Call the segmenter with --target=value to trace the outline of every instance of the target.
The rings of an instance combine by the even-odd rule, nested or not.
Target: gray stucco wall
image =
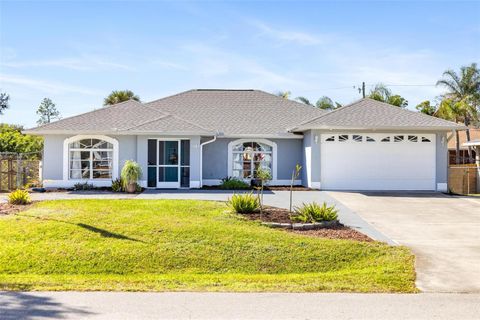
[[[448,183],[448,152],[447,133],[437,133],[436,136],[436,183]],[[443,191],[448,191],[447,189]]]
[[[228,174],[228,143],[238,139],[222,138],[218,138],[215,142],[208,144],[203,147],[203,179],[220,179],[225,178]],[[277,180],[287,180],[291,179],[291,173],[297,163],[302,164],[302,139],[267,139],[277,144]]]

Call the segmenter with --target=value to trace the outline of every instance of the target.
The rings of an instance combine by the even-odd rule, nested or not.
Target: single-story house
[[[218,185],[225,176],[250,180],[259,167],[270,169],[272,176],[271,185],[288,185],[296,164],[302,165],[302,174],[295,183],[318,189],[335,190],[430,190],[447,191],[447,177],[448,157],[447,132],[464,128],[454,123],[366,98],[332,111],[325,111],[258,90],[232,90],[198,89],[184,92],[157,100],[143,103],[131,100],[64,119],[31,129],[25,133],[44,136],[43,173],[44,187],[70,187],[79,182],[88,182],[98,186],[109,186],[112,180],[118,178],[123,164],[128,158],[138,162],[143,169],[142,186],[148,188],[198,188],[204,185]]]
[[[475,148],[471,148],[472,154],[469,158],[468,151],[468,147],[464,144],[468,142],[466,136],[466,131],[459,131],[459,146],[460,164],[466,164],[475,163],[475,156],[476,158]],[[448,138],[449,162],[452,165],[456,164],[456,139],[454,133],[449,133]],[[470,127],[470,141],[480,140],[480,128]]]

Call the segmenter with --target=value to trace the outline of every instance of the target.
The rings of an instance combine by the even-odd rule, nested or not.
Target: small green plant
[[[74,185],[74,190],[77,191],[82,191],[91,190],[95,188],[93,184],[89,184],[88,182],[84,182],[84,183],[79,182]]]
[[[220,187],[221,189],[230,190],[235,190],[250,189],[250,186],[242,180],[239,179],[234,177],[227,177],[222,179],[222,184],[221,182]]]
[[[307,223],[311,223],[323,221],[332,221],[338,219],[338,210],[333,206],[327,206],[326,201],[321,205],[315,202],[307,204],[304,203],[301,207],[295,207],[295,213],[291,217],[292,221],[297,222]]]
[[[121,179],[118,178],[114,180],[113,179],[111,187],[113,192],[122,192],[124,191],[123,187],[123,183]]]
[[[31,201],[29,193],[25,190],[19,189],[16,190],[11,192],[8,196],[8,201],[10,204],[17,205],[27,205],[27,204],[31,203]]]
[[[229,207],[233,209],[235,212],[245,214],[253,213],[259,209],[259,201],[257,197],[252,192],[244,194],[235,194],[229,199],[227,203]]]
[[[142,174],[142,170],[139,164],[132,160],[127,160],[124,165],[121,172],[121,181],[123,182],[123,186],[124,188],[127,192],[132,193],[136,191],[137,187],[137,181],[141,178]]]

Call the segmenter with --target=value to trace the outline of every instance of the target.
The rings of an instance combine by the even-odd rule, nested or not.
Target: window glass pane
[[[326,141],[330,142],[335,141],[335,136],[331,136],[329,137],[324,141]]]
[[[162,165],[177,165],[178,163],[178,142],[176,141],[160,141],[159,146],[159,164]]]
[[[425,142],[431,142],[430,139],[426,138],[427,137],[422,137],[422,140],[420,141]]]
[[[231,150],[236,151],[243,151],[243,144],[238,144],[232,147],[234,148]]]
[[[157,140],[149,139],[148,142],[147,150],[148,156],[148,165],[156,165],[157,161]]]
[[[184,166],[189,166],[190,164],[190,140],[181,140],[181,165]]]
[[[188,167],[181,167],[181,173],[180,186],[183,187],[188,187],[190,186],[189,181],[190,183],[190,168]]]
[[[93,179],[111,179],[111,171],[107,170],[93,170]]]
[[[242,170],[243,166],[243,161],[235,161],[234,160],[232,169],[237,170]]]
[[[155,167],[148,167],[147,182],[147,186],[150,187],[156,187],[156,180],[157,168]]]
[[[240,170],[235,170],[235,168],[232,172],[232,176],[236,178],[240,178],[239,179],[243,178],[243,170],[239,169]]]
[[[161,182],[177,182],[178,180],[178,167],[159,167],[159,176],[158,181]]]
[[[244,161],[243,164],[243,177],[246,178],[250,178],[252,174],[252,166],[251,161]]]
[[[251,142],[247,142],[243,143],[243,149],[249,148],[252,149],[253,145],[253,143]]]
[[[367,143],[368,142],[375,142],[375,139],[372,138],[368,136],[366,138]]]
[[[390,142],[390,137],[386,137],[382,139],[381,142]]]
[[[359,135],[353,135],[352,138],[355,142],[362,142],[363,136]]]
[[[348,140],[348,135],[339,135],[339,142],[344,142]]]
[[[111,161],[113,156],[113,152],[111,151],[92,151],[92,156],[93,160],[95,160],[100,161],[98,160],[107,161]]]
[[[73,160],[89,160],[90,158],[90,152],[88,151],[70,151],[70,159]]]
[[[92,163],[94,171],[95,170],[111,170],[112,168],[112,162],[110,161],[93,161]]]
[[[80,148],[91,148],[92,144],[92,139],[83,139],[79,141],[80,145]]]
[[[408,137],[408,141],[412,142],[416,142],[418,141],[418,137],[415,135],[409,135]]]
[[[396,135],[398,136],[394,136],[394,142],[402,142],[404,140],[404,136],[402,135]]]
[[[261,151],[270,152],[272,151],[272,147],[266,144],[259,143],[257,148],[256,151]]]
[[[83,161],[77,160],[74,160],[70,161],[70,169],[89,169],[90,165],[90,161]]]
[[[233,153],[233,161],[242,161],[243,159],[243,153]]]
[[[89,169],[81,170],[82,169],[78,170],[76,169],[74,170],[70,170],[70,179],[90,179],[90,171]]]

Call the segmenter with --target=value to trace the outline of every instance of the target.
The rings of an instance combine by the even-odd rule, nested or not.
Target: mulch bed
[[[264,190],[275,191],[290,191],[290,186],[266,186],[265,185]],[[293,191],[317,191],[319,190],[309,188],[302,186],[293,186]],[[223,189],[219,186],[202,186],[201,190],[202,189],[207,190],[226,190],[228,189]],[[252,187],[248,189],[244,189],[230,190],[233,191],[250,190],[254,190],[254,188]]]
[[[283,229],[289,232],[291,232],[308,236],[333,239],[343,239],[359,241],[366,241],[368,242],[373,241],[370,237],[360,232],[346,226],[339,224],[339,225],[321,229],[313,230],[299,230]],[[263,222],[292,223],[289,217],[289,211],[286,209],[267,206],[269,207],[264,207],[263,213],[243,214],[244,217],[251,220],[259,220]]]
[[[22,211],[26,210],[33,204],[25,205],[14,205],[7,203],[0,203],[0,216],[2,215],[6,215],[15,214]]]

